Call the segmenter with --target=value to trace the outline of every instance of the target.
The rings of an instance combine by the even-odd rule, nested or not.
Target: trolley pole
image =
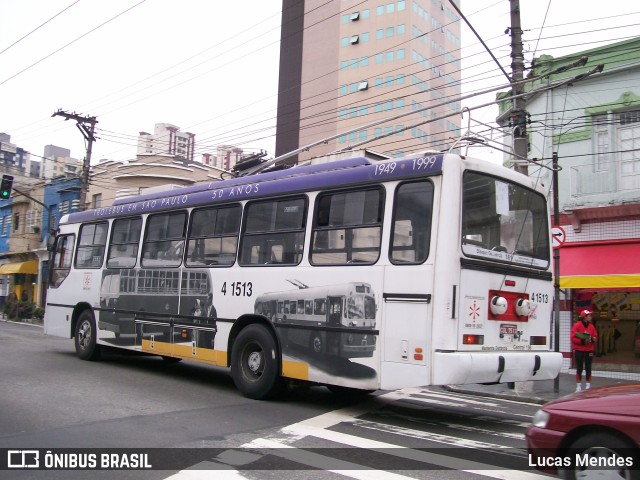
[[[72,119],[77,121],[76,125],[83,135],[87,144],[85,157],[83,163],[83,167],[81,177],[81,186],[80,205],[79,207],[81,211],[86,209],[89,181],[90,165],[92,149],[92,144],[96,139],[94,134],[95,130],[95,124],[98,123],[97,118],[88,116],[84,117],[74,113],[67,113],[60,109],[51,116],[62,116],[67,120]]]

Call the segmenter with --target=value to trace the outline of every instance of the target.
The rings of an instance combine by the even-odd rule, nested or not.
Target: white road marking
[[[444,425],[448,428],[470,432],[474,432],[486,434],[493,436],[502,437],[511,439],[524,440],[525,438],[524,433],[499,432],[493,431],[489,431],[485,429],[465,425],[456,423],[444,423],[440,425]]]
[[[378,409],[393,401],[407,400],[410,395],[425,395],[424,391],[418,388],[410,388],[383,394],[357,406],[332,411],[282,428],[279,432],[285,438],[259,438],[243,445],[239,448],[254,449],[269,448],[269,455],[276,455],[311,467],[324,469],[328,465],[339,467],[328,471],[359,480],[379,480],[383,479],[412,480],[414,478],[388,472],[370,469],[354,463],[331,458],[306,450],[296,448],[291,443],[306,437],[322,439],[343,445],[375,451],[405,459],[437,466],[447,470],[452,469],[485,477],[508,480],[543,480],[549,477],[533,472],[496,469],[492,466],[478,462],[404,447],[397,445],[333,431],[328,429],[340,423],[350,423],[358,426],[464,447],[501,449],[508,448],[490,443],[460,439],[451,436],[435,434],[358,419],[357,417]],[[217,463],[212,461],[200,463],[167,478],[166,480],[209,480],[214,470],[216,479],[233,480],[246,478],[236,470],[230,470],[227,463]],[[435,403],[440,395],[429,392],[425,394],[436,398],[427,400]],[[522,426],[528,425],[521,422],[505,420],[506,423]],[[485,407],[494,405],[470,400],[469,404],[482,403]],[[442,399],[453,396],[443,394]],[[464,429],[473,429],[458,425]]]
[[[457,447],[484,449],[494,449],[513,450],[513,446],[505,446],[479,441],[470,440],[449,435],[440,434],[402,427],[376,422],[358,419],[354,419],[350,422],[357,427],[405,436],[418,439],[431,441]]]
[[[492,478],[515,480],[537,480],[548,479],[548,477],[531,472],[498,469],[488,470],[489,465],[478,462],[408,448],[384,442],[362,438],[330,430],[319,429],[301,422],[294,426],[282,428],[283,433],[292,433],[296,435],[304,434],[357,448],[362,448],[410,460],[439,466],[445,469],[453,469]]]
[[[318,454],[307,450],[298,449],[292,446],[274,439],[257,439],[241,446],[244,448],[268,448],[271,455],[275,455],[305,465],[344,476],[360,480],[381,480],[385,479],[396,480],[405,480],[409,478],[405,476],[396,474],[386,471],[381,471],[350,462],[337,459]],[[327,469],[328,464],[335,468]]]
[[[420,397],[434,397],[440,399],[442,398],[460,402],[462,402],[466,405],[479,405],[485,407],[499,407],[499,404],[488,401],[482,401],[474,400],[470,398],[461,396],[434,392],[423,391],[416,394]]]
[[[234,470],[229,470],[227,466],[213,462],[202,462],[193,466],[192,469],[183,470],[165,479],[166,480],[210,480],[213,478],[223,480],[246,480],[246,477],[239,472]]]
[[[410,421],[415,424],[433,426],[446,426],[447,428],[460,430],[468,432],[475,432],[493,436],[522,440],[525,438],[523,433],[519,433],[503,432],[488,430],[484,428],[475,427],[453,422],[440,422],[434,421],[424,418],[417,418],[406,415],[395,413],[385,412],[378,415],[384,420],[385,418],[398,419],[402,419]],[[525,428],[529,425],[528,423],[516,422],[518,426]],[[502,423],[493,418],[490,420],[485,419],[485,421],[490,421],[493,423]],[[478,420],[480,417],[474,416],[474,420]]]

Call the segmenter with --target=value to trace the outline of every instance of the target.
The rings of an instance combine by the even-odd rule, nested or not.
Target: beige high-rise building
[[[423,150],[448,148],[460,134],[460,19],[448,2],[437,0],[388,0],[384,1],[338,0],[283,0],[276,152],[278,156],[326,138],[337,137],[298,156],[302,160],[358,145],[392,156],[400,156]],[[379,119],[385,122],[374,125]]]
[[[156,123],[154,130],[154,134],[143,132],[139,132],[137,154],[139,156],[157,156],[180,157],[190,161],[194,161],[195,139],[195,134],[188,132],[181,132],[179,127],[166,123]]]

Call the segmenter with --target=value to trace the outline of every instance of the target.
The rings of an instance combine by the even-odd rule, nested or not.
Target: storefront
[[[36,289],[38,273],[38,260],[28,260],[24,261],[5,263],[0,266],[0,277],[7,279],[8,295],[12,292],[15,293],[17,299],[25,298],[29,301],[34,302],[37,295]]]
[[[578,312],[586,308],[594,310],[593,319],[599,335],[594,362],[594,370],[599,369],[613,371],[640,372],[640,242],[635,241],[592,242],[583,242],[563,245],[560,249],[560,289],[566,289],[573,320],[577,319]]]

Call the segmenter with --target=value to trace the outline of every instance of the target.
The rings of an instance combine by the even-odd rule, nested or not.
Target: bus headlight
[[[524,317],[528,317],[531,312],[531,303],[528,299],[524,298],[518,298],[516,302],[516,312],[518,316]]]
[[[490,304],[490,308],[493,315],[496,316],[504,314],[507,310],[508,304],[505,298],[501,296],[496,295],[491,298]]]

